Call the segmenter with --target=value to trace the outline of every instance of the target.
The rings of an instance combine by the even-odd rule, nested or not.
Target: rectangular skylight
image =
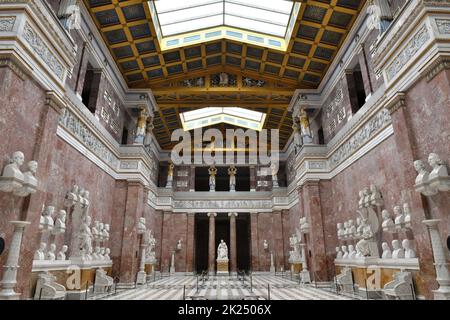
[[[164,37],[175,35],[218,26],[229,26],[280,37],[284,37],[286,33],[294,2],[283,0],[196,0],[189,1],[182,0],[158,0],[154,1],[162,33]]]
[[[209,107],[186,112],[180,114],[180,117],[184,130],[187,131],[198,128],[209,126],[220,123],[226,123],[237,126],[260,131],[264,124],[266,114],[259,112],[237,107]]]

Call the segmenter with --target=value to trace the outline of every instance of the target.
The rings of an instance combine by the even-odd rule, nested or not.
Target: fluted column
[[[208,213],[209,221],[209,252],[208,250],[209,272],[210,274],[214,273],[215,269],[215,221],[215,217],[218,215],[215,213]]]
[[[0,300],[10,300],[19,298],[20,294],[15,292],[14,288],[17,282],[17,271],[19,267],[18,262],[19,262],[20,252],[21,245],[23,232],[25,227],[31,223],[27,221],[11,221],[14,227],[14,231],[11,242],[6,263],[4,266],[3,278],[0,284],[1,289],[0,294]]]
[[[450,277],[449,264],[447,260],[446,252],[441,239],[437,225],[441,221],[438,219],[432,219],[428,220],[424,220],[423,222],[427,227],[429,231],[432,245],[433,252],[434,262],[436,273],[436,280],[439,284],[439,290],[433,290],[435,300],[450,300]]]
[[[231,266],[231,272],[236,272],[237,268],[237,254],[236,233],[236,218],[238,214],[238,213],[234,212],[227,215],[230,217],[230,254],[231,260],[230,258]]]

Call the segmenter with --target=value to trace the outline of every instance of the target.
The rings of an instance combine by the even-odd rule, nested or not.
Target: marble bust
[[[102,231],[103,239],[103,241],[108,241],[109,239],[110,234],[109,236],[110,225],[108,224],[104,224],[104,227]]]
[[[354,226],[354,222],[351,218],[348,222],[348,237],[350,237],[350,238],[355,236],[357,231],[355,224]]]
[[[35,252],[34,256],[34,260],[45,260],[45,253],[46,243],[42,242],[41,241],[39,249]]]
[[[66,229],[66,216],[67,214],[65,210],[60,210],[58,214],[58,217],[55,222],[54,226],[54,230],[53,230],[55,234],[60,233],[64,233]]]
[[[56,259],[56,246],[53,242],[50,246],[49,252],[48,250],[46,257],[46,260],[50,260],[52,261]]]
[[[356,253],[356,250],[355,250],[353,245],[349,245],[348,248],[348,259],[355,259],[357,251]]]
[[[268,244],[267,240],[264,240],[263,242],[263,246],[264,250],[267,250],[268,248]]]
[[[424,165],[422,160],[417,160],[413,162],[414,166],[414,167],[418,174],[416,177],[415,182],[416,185],[419,185],[428,183],[429,174],[425,169],[425,165]]]
[[[342,239],[344,236],[344,231],[343,224],[341,223],[337,223],[337,233],[338,239]]]
[[[383,211],[382,209],[382,219],[383,217],[382,227],[383,231],[389,231],[395,228],[395,224],[388,210],[384,209]]]
[[[104,259],[106,260],[110,260],[110,249],[108,248],[105,249]]]
[[[38,163],[35,161],[29,161],[27,165],[29,170],[23,174],[24,180],[23,185],[21,188],[17,189],[14,191],[14,195],[24,197],[36,192],[38,183],[38,181],[35,176],[35,175],[37,171]]]
[[[383,242],[382,245],[382,259],[391,259],[392,257],[392,252],[387,242]]]
[[[414,250],[411,248],[411,244],[409,239],[404,239],[402,242],[402,247],[404,251],[404,257],[409,259],[412,258],[416,258],[416,254]]]
[[[440,158],[438,154],[434,153],[430,153],[428,158],[428,162],[432,169],[429,175],[429,182],[431,187],[440,191],[450,191],[450,185],[447,167],[444,163]]]
[[[360,198],[358,203],[358,207],[361,208],[365,207],[364,206],[364,191],[362,190],[359,191],[359,196]]]
[[[371,184],[370,187],[371,194],[370,197],[370,204],[376,206],[381,206],[383,203],[382,195],[376,186],[377,185]]]
[[[94,250],[94,252],[92,256],[92,259],[95,260],[100,260],[101,256],[100,258],[100,252],[101,250],[99,246],[96,246]]]
[[[395,225],[397,229],[402,228],[404,224],[404,220],[405,218],[400,206],[395,206],[393,210],[394,210],[395,220]]]
[[[405,227],[411,228],[411,214],[410,210],[409,205],[408,203],[404,203],[403,206],[404,219]]]
[[[343,255],[343,252],[342,252],[340,247],[338,247],[340,246],[336,247],[336,259],[342,259]]]
[[[347,246],[343,245],[345,246],[341,246],[341,247],[343,254],[342,259],[348,259],[349,253],[347,249]]]
[[[101,260],[105,260],[105,248],[103,247],[101,248],[100,249],[99,257]]]
[[[53,206],[47,206],[43,211],[41,216],[40,219],[40,227],[41,229],[52,230],[54,226],[54,221],[52,217],[53,214],[55,209]]]
[[[78,192],[79,194],[79,188],[77,185],[73,185],[72,189],[69,191],[67,193],[65,197],[64,204],[65,207],[72,207],[79,199]]]
[[[20,169],[24,162],[24,155],[21,151],[17,151],[13,153],[9,164],[4,167],[2,175],[0,181],[0,190],[4,192],[12,192],[18,190],[23,187],[24,180],[24,176]]]
[[[182,241],[180,238],[177,242],[176,248],[177,250],[178,251],[182,249]]]
[[[68,247],[67,245],[63,245],[61,249],[61,251],[59,251],[57,256],[57,260],[66,260],[66,252],[68,251]]]
[[[94,240],[99,240],[100,232],[100,223],[97,219],[96,221],[94,221],[93,227],[91,229],[92,236]]]
[[[393,240],[392,243],[392,247],[393,249],[392,254],[392,258],[395,259],[404,258],[405,256],[404,249],[400,247],[400,245],[399,240]]]
[[[345,221],[343,225],[344,230],[343,233],[343,238],[345,238],[345,239],[349,237],[349,234],[348,221]]]

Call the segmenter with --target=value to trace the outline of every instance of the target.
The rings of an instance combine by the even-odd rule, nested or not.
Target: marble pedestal
[[[229,260],[227,259],[221,260],[217,259],[217,274],[228,274],[229,272],[228,266]]]
[[[137,278],[136,283],[139,284],[145,284],[147,280],[147,275],[145,271],[139,271],[137,275]]]

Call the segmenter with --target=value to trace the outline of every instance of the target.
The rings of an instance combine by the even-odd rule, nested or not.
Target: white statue
[[[345,239],[347,239],[349,236],[349,234],[348,221],[345,221],[343,225],[344,226],[343,237]]]
[[[347,245],[346,247],[345,245],[341,247],[342,249],[343,254],[342,259],[348,259],[349,257],[349,253],[347,249]]]
[[[382,245],[382,259],[391,259],[392,257],[392,252],[387,242],[383,242]]]
[[[65,210],[60,210],[58,214],[58,217],[55,222],[54,227],[54,234],[60,234],[65,232],[66,228],[66,216],[67,214]]]
[[[356,249],[358,254],[358,257],[366,257],[371,255],[370,242],[372,239],[374,235],[372,229],[372,228],[367,218],[362,217],[362,222],[361,220],[362,228],[362,239],[358,241],[356,245]]]
[[[409,259],[410,258],[416,258],[416,254],[414,250],[411,247],[410,240],[406,239],[405,238],[402,242],[402,247],[404,251],[404,257]]]
[[[156,241],[152,234],[152,230],[147,230],[144,235],[144,243],[146,247],[145,260],[149,263],[154,264],[156,261],[154,249],[155,249]]]
[[[299,153],[303,143],[300,131],[301,131],[300,126],[295,119],[293,119],[292,130],[293,128],[294,146],[295,154],[297,154]]]
[[[400,245],[399,240],[393,240],[392,243],[392,247],[393,249],[392,254],[392,258],[395,259],[404,258],[405,256],[404,249],[400,247]]]
[[[226,244],[223,239],[220,243],[217,250],[218,254],[218,260],[227,260],[228,258],[228,249]]]
[[[208,170],[209,175],[209,181],[210,191],[215,191],[216,182],[216,178],[217,170],[213,164]]]
[[[361,238],[362,237],[363,229],[362,221],[360,217],[357,217],[356,220],[357,227],[356,228],[356,235],[355,235],[357,239]]]
[[[74,185],[71,190],[72,191],[67,192],[66,197],[65,195],[64,206],[67,207],[72,207],[75,203],[79,201],[79,197],[78,195],[79,191],[79,187],[76,185]]]
[[[356,234],[357,230],[354,224],[354,221],[353,220],[349,220],[348,223],[348,236],[349,238],[353,238]]]
[[[405,217],[402,211],[400,206],[395,206],[393,210],[394,210],[395,220],[395,227],[398,229],[402,228],[404,224],[404,219]]]
[[[374,206],[382,206],[383,202],[382,196],[376,185],[372,184],[370,186],[371,195],[370,196],[370,204]]]
[[[268,244],[267,240],[263,240],[263,246],[264,250],[268,250]]]
[[[140,217],[139,220],[137,228],[137,233],[140,234],[144,234],[146,230],[146,219],[144,217]]]
[[[92,240],[93,236],[92,235],[90,226],[91,224],[91,218],[88,214],[88,216],[86,216],[81,226],[80,233],[79,238],[80,236],[80,246],[81,252],[83,259],[87,260],[91,260],[91,254],[93,249],[92,246]]]
[[[411,226],[411,214],[410,209],[408,203],[404,203],[403,205],[404,221],[405,227],[410,228]]]
[[[301,132],[302,140],[304,144],[308,144],[313,142],[313,138],[312,133],[310,127],[309,119],[306,111],[305,108],[301,108],[299,114],[299,120]]]
[[[279,167],[277,162],[272,162],[270,166],[271,170],[272,180],[272,184],[273,188],[275,188],[279,187],[278,178],[277,174],[279,170]]]
[[[49,252],[48,250],[46,257],[46,260],[50,260],[52,261],[56,259],[56,246],[53,242],[50,246]]]
[[[4,167],[0,182],[0,191],[7,192],[12,192],[18,190],[23,187],[24,180],[24,176],[20,169],[24,162],[24,155],[21,151],[17,151],[13,153],[13,154],[9,164]]]
[[[176,250],[178,251],[182,249],[182,239],[180,239],[177,241]]]
[[[353,245],[349,245],[348,248],[348,259],[354,259],[356,258],[356,254],[357,254],[356,250],[355,250]]]
[[[428,184],[429,174],[430,173],[425,170],[425,166],[422,160],[418,160],[414,161],[414,167],[418,174],[416,177],[415,182],[416,185]]]
[[[392,220],[390,213],[388,212],[389,211],[385,209],[383,210],[382,211],[382,219],[383,217],[382,227],[383,231],[389,231],[394,229],[395,225],[393,219]]]
[[[99,241],[100,239],[101,234],[100,227],[100,223],[97,219],[96,221],[94,221],[93,227],[91,229],[91,233],[94,240],[95,241]]]
[[[109,261],[110,259],[111,261],[110,254],[110,249],[108,248],[105,249],[104,259]]]
[[[103,230],[102,231],[103,241],[107,241],[109,240],[109,236],[110,226],[109,224],[104,224]]]
[[[227,73],[223,72],[222,71],[219,75],[219,85],[222,86],[228,86],[229,84],[229,77]]]
[[[166,188],[172,188],[173,181],[174,167],[173,163],[170,163],[168,167],[168,172],[167,177]]]
[[[45,255],[46,243],[42,242],[41,241],[39,249],[35,252],[34,256],[34,260],[45,260]]]
[[[14,190],[14,194],[21,197],[24,197],[36,192],[37,188],[38,182],[35,176],[37,170],[38,164],[36,161],[29,161],[27,165],[29,170],[23,174],[24,178],[23,186],[21,188]]]
[[[363,196],[364,194],[363,202],[363,206],[366,207],[370,206],[370,201],[371,193],[369,188],[367,187],[366,186],[363,190]]]
[[[358,208],[360,208],[360,209],[364,207],[364,192],[365,191],[361,190],[359,191],[359,195]]]
[[[337,248],[336,246],[336,259],[341,259],[343,258],[343,254],[345,254],[340,250],[342,249],[338,246]]]
[[[104,247],[103,246],[100,250],[99,257],[100,260],[105,260],[105,253],[106,251]]]
[[[66,252],[68,251],[68,247],[67,245],[63,245],[60,252],[58,252],[57,259],[58,260],[66,260]]]
[[[232,165],[228,168],[228,172],[230,179],[229,177],[229,181],[230,191],[233,192],[235,191],[236,183],[236,176],[237,170],[234,165]]]

